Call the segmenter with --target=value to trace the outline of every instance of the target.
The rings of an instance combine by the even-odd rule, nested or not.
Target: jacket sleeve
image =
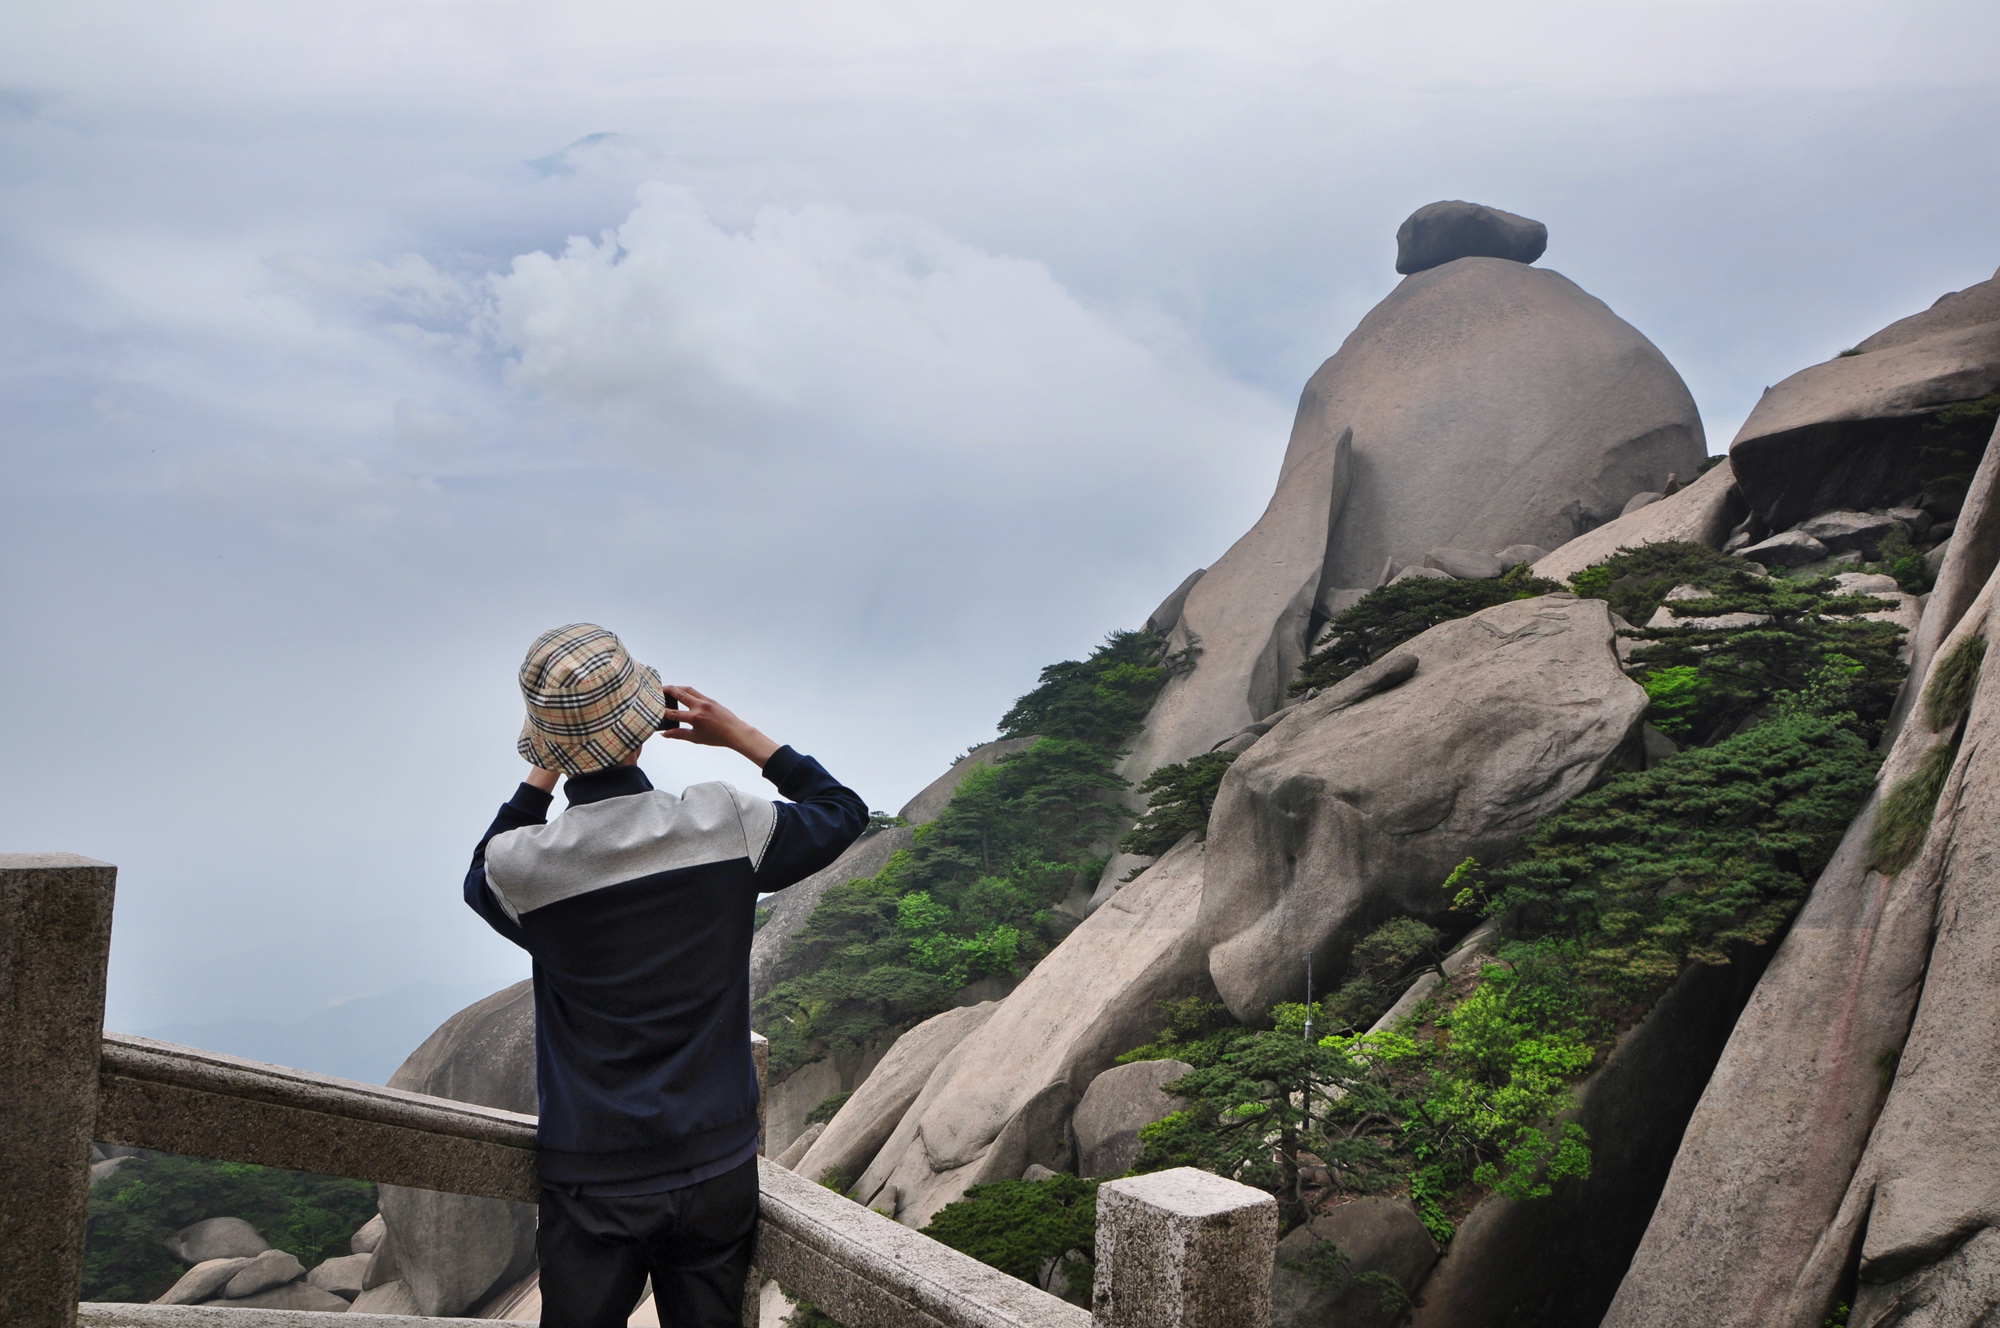
[[[789,801],[775,803],[777,820],[756,874],[757,890],[766,893],[783,889],[832,864],[868,827],[868,809],[858,794],[837,782],[816,760],[785,745],[772,755],[762,773]]]
[[[525,936],[518,924],[504,909],[488,884],[485,862],[486,845],[496,835],[519,827],[544,824],[553,794],[522,783],[508,801],[502,804],[496,817],[476,846],[464,884],[464,901],[502,936],[526,949]]]

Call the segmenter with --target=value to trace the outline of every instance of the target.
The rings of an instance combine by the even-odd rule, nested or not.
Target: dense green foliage
[[[2000,418],[2000,392],[1985,397],[1949,405],[1922,423],[1918,436],[1920,476],[1927,487],[1945,491],[1962,490],[1968,485]]]
[[[1432,627],[1502,603],[1564,589],[1553,581],[1534,577],[1525,563],[1497,579],[1471,580],[1413,578],[1374,589],[1331,622],[1332,640],[1303,663],[1298,679],[1290,687],[1293,694],[1331,686]]]
[[[1048,1290],[1059,1272],[1084,1305],[1089,1305],[1095,1262],[1095,1226],[1097,1183],[1068,1174],[1039,1181],[1013,1180],[970,1187],[963,1198],[942,1208],[922,1232],[997,1269]]]
[[[832,887],[781,956],[777,984],[756,1009],[756,1026],[771,1039],[772,1071],[782,1073],[831,1052],[852,1051],[950,1007],[959,988],[984,976],[1011,978],[1031,968],[1075,923],[1051,908],[1078,885],[1093,882],[1121,813],[1107,795],[1128,785],[1113,769],[1121,749],[1176,665],[1154,634],[1119,632],[1085,659],[1044,668],[1038,686],[1012,706],[1000,726],[1006,736],[1040,735],[1031,747],[968,774],[938,818],[915,831],[915,848],[894,854],[879,874]]]
[[[309,1268],[325,1259],[349,1253],[349,1238],[376,1212],[376,1187],[371,1183],[167,1154],[144,1154],[125,1161],[111,1177],[91,1188],[82,1299],[115,1302],[149,1302],[165,1292],[188,1268],[165,1249],[163,1242],[179,1229],[211,1217],[234,1216],[249,1222],[276,1248],[290,1252]]]
[[[823,1100],[808,1111],[803,1122],[806,1126],[830,1121],[853,1095],[851,1090],[833,1095]]]
[[[1628,623],[1642,624],[1651,618],[1668,593],[1681,583],[1707,587],[1725,580],[1731,573],[1742,572],[1742,563],[1697,543],[1668,541],[1622,550],[1610,558],[1582,570],[1570,578],[1571,585],[1580,597],[1603,599]]]
[[[1205,839],[1209,818],[1224,774],[1235,759],[1234,753],[1208,752],[1186,761],[1157,768],[1139,785],[1138,792],[1149,796],[1147,811],[1118,845],[1128,853],[1156,857],[1165,853],[1190,832]]]

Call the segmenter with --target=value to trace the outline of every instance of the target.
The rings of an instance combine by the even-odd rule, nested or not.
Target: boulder
[[[1335,975],[1363,928],[1398,912],[1428,917],[1444,910],[1438,885],[1468,855],[1492,862],[1513,848],[1540,817],[1587,789],[1617,763],[1639,764],[1638,733],[1648,698],[1618,667],[1611,614],[1603,602],[1559,594],[1503,604],[1430,629],[1402,647],[1419,665],[1402,686],[1358,699],[1346,689],[1361,673],[1305,703],[1233,764],[1222,781],[1210,823],[1201,926],[1214,984],[1237,1019],[1263,1020],[1278,1001],[1301,999],[1308,955],[1323,975]]]
[[[1663,492],[1643,491],[1632,496],[1625,504],[1619,513],[1620,517],[1629,516],[1661,500],[1666,496]]]
[[[1088,1178],[1115,1177],[1125,1174],[1136,1161],[1140,1151],[1139,1130],[1182,1108],[1183,1101],[1163,1091],[1163,1086],[1192,1071],[1192,1066],[1178,1060],[1158,1059],[1110,1067],[1092,1079],[1072,1117],[1078,1156],[1078,1175]]]
[[[1662,603],[1645,625],[1649,629],[1668,627],[1688,627],[1707,630],[1725,630],[1764,625],[1772,620],[1770,615],[1742,612],[1700,617],[1677,617],[1668,606],[1670,602],[1706,598],[1712,593],[1694,585],[1678,585],[1668,592]],[[1896,585],[1891,578],[1880,578],[1889,581],[1893,591]]]
[[[1773,529],[1785,529],[1817,512],[1840,508],[1865,509],[1895,502],[1924,487],[1922,419],[1948,404],[1980,398],[2000,389],[2000,280],[1990,280],[1943,297],[1927,311],[1902,320],[1856,345],[1855,351],[1795,373],[1764,393],[1730,446],[1730,455],[1749,503]]]
[[[234,1309],[266,1309],[336,1313],[349,1312],[349,1302],[338,1296],[315,1287],[301,1279],[245,1296],[215,1303]]]
[[[1607,1316],[1603,1328],[1666,1328],[1696,1322],[1724,1328],[1819,1328],[1861,1239],[1874,1184],[1857,1171],[1883,1101],[1883,1067],[1903,1046],[1925,978],[1944,869],[1954,836],[1933,831],[1916,860],[1893,876],[1873,869],[1869,845],[1880,803],[1879,793],[1864,805],[1819,877],[1734,1029],[1683,1135],[1665,1188]],[[1968,634],[1986,632],[1994,594],[2000,505],[1988,501],[2000,488],[2000,456],[1987,453],[1966,508],[1981,513],[1964,557],[1950,558],[1920,627],[1917,658],[1884,740],[1892,742],[1877,787],[1892,788],[1948,737],[1906,720],[1932,660]],[[1975,710],[2000,701],[1983,678]],[[1975,574],[1984,586],[1968,604],[1961,589]],[[1956,783],[1948,780],[1939,813],[1954,806]]]
[[[1451,573],[1439,568],[1423,565],[1404,568],[1388,579],[1391,585],[1415,578],[1438,579],[1456,579]]]
[[[1083,1088],[1127,1049],[1142,1044],[1158,1030],[1159,1002],[1199,994],[1209,988],[1195,926],[1202,888],[1203,847],[1190,835],[1070,933],[983,1022],[946,1055],[853,1191],[869,1207],[894,1207],[897,1220],[918,1228],[972,1185],[1019,1177],[1031,1162],[1069,1171],[1066,1125]]]
[[[1362,322],[1305,386],[1272,501],[1256,524],[1190,588],[1169,642],[1178,650],[1200,642],[1194,669],[1169,681],[1119,771],[1136,783],[1157,767],[1202,753],[1283,705],[1326,590],[1375,587],[1388,563],[1413,564],[1430,548],[1495,550],[1526,543],[1554,550],[1617,515],[1631,493],[1662,488],[1670,473],[1693,474],[1706,452],[1699,414],[1680,376],[1652,344],[1603,304],[1557,273],[1498,258],[1466,256],[1405,278]],[[1670,500],[1627,519],[1643,520]]]
[[[1832,552],[1812,536],[1800,530],[1789,530],[1738,551],[1737,556],[1767,567],[1798,567],[1826,560]]]
[[[851,1179],[861,1176],[900,1122],[944,1056],[986,1022],[999,1006],[993,1001],[942,1012],[901,1035],[889,1048],[876,1068],[832,1118],[824,1131],[793,1168],[815,1182],[832,1169]]]
[[[1425,553],[1424,566],[1440,570],[1457,579],[1491,579],[1499,577],[1507,568],[1495,554],[1468,549],[1434,548]]]
[[[350,1239],[350,1252],[357,1254],[372,1254],[382,1242],[387,1226],[379,1212],[354,1233]]]
[[[1865,559],[1872,561],[1878,557],[1882,541],[1894,531],[1901,529],[1908,533],[1904,523],[1889,515],[1852,511],[1836,510],[1821,513],[1801,523],[1796,529],[1817,540],[1829,550],[1836,552],[1859,551]]]
[[[152,1303],[167,1305],[198,1304],[218,1296],[233,1277],[252,1261],[252,1257],[228,1257],[205,1260],[192,1267],[166,1292]]]
[[[1163,636],[1170,632],[1180,619],[1187,596],[1194,586],[1206,572],[1206,568],[1198,568],[1184,579],[1160,604],[1147,618],[1144,625],[1147,629]]]
[[[1502,549],[1497,556],[1504,570],[1523,564],[1533,564],[1549,556],[1549,551],[1537,545],[1529,544],[1515,544]]]
[[[753,936],[749,968],[753,1008],[777,983],[778,968],[786,943],[801,930],[828,889],[851,880],[870,878],[880,871],[894,852],[914,847],[914,833],[911,827],[893,827],[868,832],[848,847],[834,863],[811,876],[760,901],[759,908],[770,910],[767,919]]]
[[[176,1232],[163,1243],[177,1259],[193,1264],[224,1258],[254,1257],[270,1248],[269,1243],[247,1222],[235,1217],[216,1217],[197,1222]]]
[[[825,1122],[815,1122],[805,1128],[803,1132],[774,1159],[774,1163],[789,1170],[795,1170],[798,1163],[812,1146],[825,1131]]]
[[[1958,1328],[1969,1325],[1991,1325],[2000,1315],[2000,1228],[1984,1227],[1947,1256],[1904,1277],[1882,1284],[1860,1283],[1847,1321],[1850,1328]]]
[[[1608,559],[1622,549],[1672,541],[1690,542],[1721,549],[1731,529],[1747,515],[1747,506],[1735,485],[1733,471],[1725,459],[1678,492],[1629,515],[1622,516],[1561,545],[1551,553],[1535,560],[1533,574],[1562,582],[1587,567]]]
[[[222,1296],[231,1299],[239,1299],[301,1278],[305,1273],[304,1265],[294,1256],[283,1250],[269,1249],[252,1258],[223,1287]]]
[[[89,1184],[93,1187],[111,1178],[128,1159],[123,1157],[96,1160],[91,1163],[89,1169]]]
[[[415,1297],[405,1282],[394,1280],[364,1291],[349,1305],[349,1312],[382,1315],[415,1316],[420,1314]]]
[[[490,1296],[496,1287],[520,1277],[534,1263],[534,1205],[384,1185],[379,1188],[380,1207],[393,1248],[397,1273],[423,1316],[456,1316]],[[389,1087],[529,1114],[537,1112],[534,1036],[534,998],[531,983],[523,981],[481,1000],[450,1018],[408,1058],[389,1080]]]
[[[307,1280],[311,1285],[351,1300],[363,1290],[365,1278],[373,1254],[351,1254],[325,1260],[307,1273]]]
[[[1491,207],[1455,200],[1435,202],[1418,209],[1407,218],[1397,232],[1398,256],[1394,270],[1404,275],[1426,271],[1460,259],[1472,257],[1505,260],[1523,264],[1532,263],[1546,251],[1548,234],[1545,224]]]
[[[1346,1328],[1388,1328],[1402,1319],[1403,1306],[1385,1305],[1376,1289],[1351,1281],[1353,1275],[1373,1273],[1392,1278],[1412,1296],[1438,1258],[1439,1249],[1410,1203],[1402,1198],[1363,1197],[1340,1205],[1299,1226],[1279,1242],[1272,1284],[1272,1328],[1318,1328],[1331,1323]],[[1329,1242],[1346,1260],[1347,1280],[1314,1272],[1311,1261],[1319,1247]]]
[[[1907,507],[1893,506],[1885,509],[1885,515],[1896,520],[1904,525],[1913,541],[1921,541],[1927,538],[1936,522],[1930,513],[1919,507]]]

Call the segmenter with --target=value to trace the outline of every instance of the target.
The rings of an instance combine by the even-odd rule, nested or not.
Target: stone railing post
[[[1189,1167],[1111,1181],[1098,1189],[1094,1323],[1102,1328],[1270,1328],[1271,1286],[1279,1222],[1276,1202],[1268,1193]]]
[[[0,1292],[0,1323],[11,1328],[72,1328],[81,1284],[116,867],[70,854],[0,854],[0,1122]]]

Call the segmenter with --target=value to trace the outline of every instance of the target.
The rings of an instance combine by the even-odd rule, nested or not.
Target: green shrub
[[[1930,565],[1923,553],[1914,546],[1906,529],[1899,522],[1881,542],[1873,569],[1891,576],[1897,581],[1899,589],[1911,594],[1924,594],[1932,589],[1934,578]]]
[[[1126,852],[1155,858],[1165,853],[1190,832],[1205,840],[1209,819],[1223,777],[1236,754],[1210,751],[1181,763],[1159,767],[1139,785],[1138,792],[1149,795],[1148,810],[1121,841],[1119,847]]]
[[[1613,611],[1631,624],[1644,626],[1671,590],[1684,583],[1706,588],[1726,582],[1730,576],[1743,574],[1740,562],[1697,543],[1668,541],[1622,550],[1606,560],[1582,570],[1569,579],[1578,596],[1607,600]]]
[[[1075,924],[1052,907],[1080,885],[1094,884],[1121,811],[1106,795],[1129,787],[1114,769],[1120,749],[1176,666],[1155,634],[1118,632],[1084,661],[1069,661],[1043,669],[1039,685],[1011,708],[1000,726],[1007,736],[1039,735],[1031,747],[967,774],[938,818],[916,830],[914,848],[896,852],[874,877],[854,879],[830,888],[780,956],[776,984],[755,1009],[756,1026],[771,1040],[771,1069],[779,1074],[830,1053],[856,1051],[948,1008],[965,983],[986,976],[1013,977],[1033,967]]]
[[[1933,667],[1923,693],[1923,712],[1926,724],[1934,732],[1942,732],[1963,720],[1968,712],[1978,681],[1987,646],[1983,635],[1973,634],[1965,637]]]
[[[808,1126],[819,1123],[829,1122],[853,1095],[851,1090],[833,1095],[823,1100],[807,1112],[803,1123]]]
[[[274,1247],[291,1253],[309,1268],[330,1257],[348,1254],[351,1235],[377,1210],[373,1183],[168,1154],[145,1154],[127,1159],[110,1178],[92,1187],[89,1199],[82,1298],[89,1301],[150,1302],[166,1291],[188,1268],[165,1250],[163,1242],[181,1228],[214,1216],[236,1216],[252,1224]]]
[[[1331,622],[1332,641],[1304,662],[1299,677],[1289,688],[1293,694],[1331,686],[1432,627],[1502,603],[1563,590],[1557,582],[1533,576],[1525,563],[1496,579],[1472,580],[1413,578],[1374,589]]]
[[[969,1187],[963,1199],[944,1206],[923,1230],[926,1235],[1024,1281],[1048,1289],[1058,1270],[1067,1278],[1071,1291],[1089,1304],[1095,1264],[1095,1226],[1097,1183],[1068,1174],[1039,1181],[1012,1180]]]
[[[1870,838],[1870,851],[1872,864],[1888,875],[1901,871],[1918,852],[1928,832],[1938,799],[1960,748],[1956,737],[1949,741],[1939,742],[1926,751],[1913,771],[1898,782],[1882,800]]]

